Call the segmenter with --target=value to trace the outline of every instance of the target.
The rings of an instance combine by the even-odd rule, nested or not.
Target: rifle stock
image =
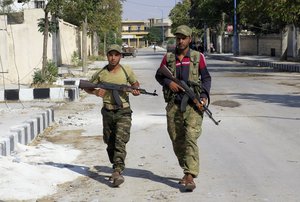
[[[212,113],[208,108],[208,107],[201,103],[202,102],[198,100],[196,95],[189,87],[185,82],[174,77],[170,70],[164,65],[164,66],[159,68],[158,71],[159,74],[173,81],[177,84],[182,88],[184,93],[192,100],[197,110],[202,111],[200,112],[204,111],[208,116],[215,124],[215,125],[219,125],[219,124],[221,120],[216,121],[213,117],[212,114]]]

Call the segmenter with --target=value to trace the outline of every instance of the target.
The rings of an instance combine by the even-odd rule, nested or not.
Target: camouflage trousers
[[[167,115],[167,127],[170,138],[172,142],[174,152],[177,157],[179,163],[184,172],[185,173],[189,173],[196,177],[199,173],[199,151],[197,143],[197,139],[201,136],[202,126],[203,114],[196,111],[189,105],[186,106],[186,111],[181,113],[180,106],[173,103],[169,103],[166,107]]]
[[[126,144],[130,138],[130,133],[132,117],[132,111],[129,107],[121,109],[115,110],[108,110],[103,107],[101,111],[103,118],[103,139],[107,146],[107,151],[110,162],[113,164],[113,169],[120,172],[124,170],[125,166],[125,160],[127,152],[126,151]]]

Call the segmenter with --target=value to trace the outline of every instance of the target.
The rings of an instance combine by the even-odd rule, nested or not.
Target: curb
[[[275,70],[279,71],[288,72],[300,72],[300,64],[293,64],[276,62],[268,61],[255,60],[238,58],[234,57],[229,57],[218,55],[209,55],[210,58],[221,60],[231,61],[235,61],[243,63],[245,63],[250,66],[256,66],[271,67]]]
[[[52,109],[47,109],[47,110],[43,112],[38,114],[32,118],[25,121],[19,125],[14,126],[10,128],[10,130],[9,134],[5,137],[0,139],[0,156],[7,156],[12,154],[15,150],[18,143],[26,145],[30,143],[36,138],[38,134],[42,133],[47,127],[51,126],[54,121],[54,110]]]
[[[32,88],[14,89],[10,89],[0,90],[0,101],[18,101],[16,100],[25,101],[29,101],[37,99],[48,99],[57,101],[61,101],[67,99],[67,100],[72,101],[77,100],[79,97],[79,92],[78,87],[74,86],[67,86],[69,87],[47,88]]]

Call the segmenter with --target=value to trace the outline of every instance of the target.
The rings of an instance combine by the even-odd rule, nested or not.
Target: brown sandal
[[[185,180],[185,190],[189,192],[192,192],[196,187],[196,186],[193,180],[193,176],[190,174],[186,174],[185,177],[186,175]]]

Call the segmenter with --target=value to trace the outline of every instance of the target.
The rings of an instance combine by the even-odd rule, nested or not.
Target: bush
[[[40,69],[35,69],[35,71],[33,77],[33,84],[45,84],[43,83],[51,84],[56,81],[56,80],[58,76],[58,69],[54,62],[50,60],[47,63],[45,71],[45,76],[43,79],[42,74],[42,70]]]
[[[79,54],[75,51],[74,51],[71,57],[71,59],[72,65],[76,67],[79,66],[80,62]]]

